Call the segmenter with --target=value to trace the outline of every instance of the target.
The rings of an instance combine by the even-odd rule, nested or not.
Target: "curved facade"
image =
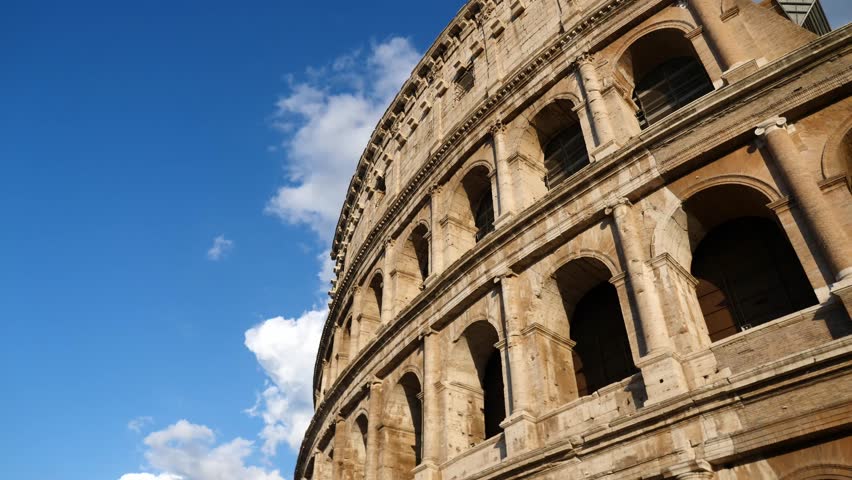
[[[789,21],[775,0],[470,0],[440,35],[389,107],[360,160],[343,207],[332,250],[337,275],[314,374],[316,409],[299,455],[294,478],[318,480],[565,478],[652,479],[852,479],[852,194],[852,27],[819,36]]]

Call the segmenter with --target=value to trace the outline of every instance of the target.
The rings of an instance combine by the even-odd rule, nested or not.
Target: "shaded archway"
[[[502,433],[500,425],[506,418],[505,392],[503,375],[502,352],[495,346],[500,339],[496,330],[488,321],[476,321],[467,327],[452,349],[448,375],[454,390],[448,406],[448,428],[453,430],[447,434],[452,447],[463,450]]]
[[[386,401],[383,423],[380,434],[381,438],[380,467],[379,478],[391,478],[401,480],[410,480],[414,478],[413,469],[420,464],[422,457],[422,409],[420,397],[422,391],[420,381],[414,373],[409,372],[403,375],[391,391]]]
[[[352,454],[352,458],[351,462],[352,467],[351,478],[354,480],[362,480],[365,476],[365,471],[367,447],[368,418],[363,414],[358,416],[350,429],[350,446]]]
[[[744,330],[760,325],[817,303],[817,299],[793,247],[766,204],[768,199],[754,189],[738,185],[722,185],[699,192],[684,203],[683,208],[687,215],[690,246],[694,247],[690,272],[699,280],[696,291],[711,341],[717,341]]]
[[[566,99],[557,99],[540,110],[530,122],[530,131],[524,134],[522,141],[521,150],[541,162],[546,172],[545,177],[545,182],[548,189],[552,189],[589,164],[589,156],[580,122],[572,102]]]
[[[429,243],[428,239],[429,233],[426,225],[421,223],[414,228],[404,243],[397,259],[396,270],[397,283],[395,291],[400,302],[404,305],[417,296],[430,272]]]
[[[554,277],[561,300],[562,314],[571,339],[574,343],[572,358],[576,395],[581,396],[591,394],[601,388],[629,377],[638,371],[634,364],[617,291],[609,281],[613,275],[604,263],[594,258],[582,257],[569,262],[557,270]]]
[[[491,186],[490,170],[483,164],[479,164],[469,170],[455,189],[450,200],[446,229],[446,237],[447,253],[450,261],[454,260],[470,249],[494,229],[495,212]]]
[[[683,31],[672,28],[666,28],[651,32],[635,41],[624,53],[617,63],[616,74],[620,83],[633,86],[632,97],[637,109],[637,119],[641,128],[645,128],[658,122],[673,112],[713,90],[713,85],[691,42],[685,37]]]

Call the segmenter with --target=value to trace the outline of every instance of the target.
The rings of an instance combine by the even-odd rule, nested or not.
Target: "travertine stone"
[[[314,373],[315,413],[305,435],[293,477],[307,480],[630,479],[785,480],[803,478],[852,478],[852,241],[852,97],[852,26],[818,37],[773,11],[776,2],[744,0],[469,0],[417,65],[365,147],[343,205],[332,248],[335,277]],[[700,92],[685,105],[666,90],[687,83]],[[456,81],[461,68],[473,68],[474,83],[463,89]],[[696,74],[688,82],[670,72],[686,65]]]

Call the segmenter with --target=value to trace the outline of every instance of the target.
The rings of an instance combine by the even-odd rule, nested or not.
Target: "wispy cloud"
[[[145,457],[152,470],[159,473],[131,473],[123,475],[120,480],[284,480],[278,470],[269,471],[261,467],[246,465],[244,460],[252,454],[253,442],[238,437],[228,443],[216,444],[216,437],[212,430],[206,426],[193,424],[183,419],[165,429],[151,433],[143,440],[146,447]]]
[[[130,430],[136,433],[141,433],[145,428],[153,423],[153,417],[149,416],[141,416],[136,418],[135,418],[128,422],[127,427]]]
[[[207,252],[207,258],[212,261],[220,261],[226,257],[234,247],[234,243],[232,240],[226,239],[224,235],[218,235],[213,241],[212,245]]]
[[[276,105],[275,124],[283,136],[282,146],[286,156],[285,170],[286,182],[268,202],[265,211],[280,218],[287,223],[308,225],[325,243],[330,240],[354,168],[377,123],[398,89],[409,75],[421,56],[407,38],[395,37],[383,42],[375,44],[366,52],[358,50],[344,54],[327,66],[308,70],[304,81],[291,80],[290,91],[279,99]]]

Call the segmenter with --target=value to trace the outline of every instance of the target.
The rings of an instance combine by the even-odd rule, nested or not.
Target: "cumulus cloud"
[[[288,319],[280,317],[270,319],[245,332],[245,345],[253,353],[271,380],[259,397],[256,405],[247,412],[251,415],[262,418],[264,427],[260,435],[264,442],[262,452],[267,456],[273,456],[282,443],[297,451],[313,412],[312,375],[315,358],[324,321],[328,312],[324,309],[307,311],[300,318]]]
[[[153,418],[149,416],[141,416],[136,418],[135,418],[128,422],[127,427],[130,430],[136,433],[141,433],[145,428],[153,423]]]
[[[309,71],[305,82],[291,82],[290,91],[279,99],[276,105],[275,124],[284,135],[283,148],[286,154],[286,182],[267,203],[265,211],[280,218],[287,223],[307,225],[325,241],[330,239],[354,168],[376,125],[396,92],[410,74],[421,56],[407,38],[395,37],[372,46],[367,53],[357,50],[346,54],[333,61],[330,66]]]
[[[268,471],[260,467],[245,465],[245,459],[253,452],[253,442],[240,438],[217,445],[215,433],[206,426],[193,424],[184,419],[165,429],[149,434],[144,441],[146,448],[145,457],[152,469],[161,473],[132,473],[123,475],[120,480],[284,480],[278,470]]]
[[[224,258],[234,247],[234,243],[232,240],[226,239],[224,235],[219,235],[214,239],[213,244],[207,252],[208,259],[214,261],[218,261]]]

